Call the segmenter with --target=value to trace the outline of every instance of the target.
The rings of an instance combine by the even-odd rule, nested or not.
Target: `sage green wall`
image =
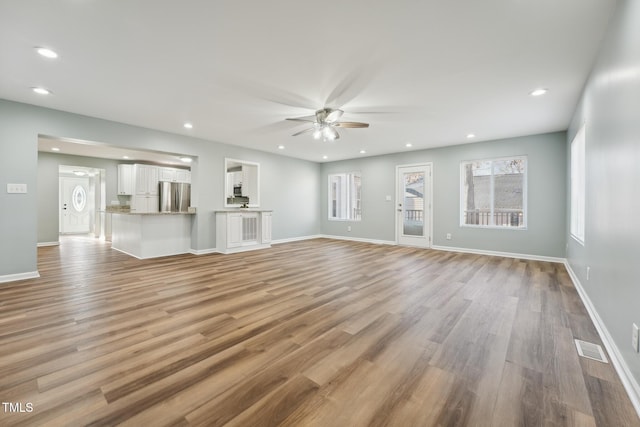
[[[93,141],[132,148],[187,154],[196,159],[192,164],[192,202],[198,209],[192,230],[192,249],[205,251],[215,248],[215,221],[213,211],[224,206],[224,158],[228,157],[261,163],[261,207],[274,210],[273,223],[273,239],[284,239],[317,235],[319,231],[319,164],[205,140],[174,134],[4,100],[0,100],[0,190],[1,215],[0,220],[0,277],[37,271],[36,257],[38,221],[38,155],[37,151],[38,135]],[[6,183],[26,183],[30,191],[26,194],[6,194]]]
[[[387,241],[395,241],[395,174],[397,165],[432,162],[433,187],[433,245],[552,257],[564,257],[566,239],[566,132],[546,134],[475,143],[375,157],[322,164],[322,213],[322,234]],[[528,158],[528,230],[488,229],[460,227],[460,162],[466,160],[506,157],[526,154]],[[362,222],[329,221],[327,210],[328,175],[333,173],[359,171],[362,175]],[[452,240],[446,240],[446,233],[452,233]],[[386,195],[391,195],[392,201],[386,201]],[[348,226],[352,226],[352,232],[347,231]]]
[[[631,349],[632,322],[640,326],[640,207],[640,2],[636,0],[624,0],[619,2],[602,46],[567,135],[570,143],[582,124],[586,122],[586,225],[584,246],[568,236],[567,258],[570,264],[636,381],[636,391],[640,399],[640,355]],[[591,267],[589,281],[586,277],[587,266]]]

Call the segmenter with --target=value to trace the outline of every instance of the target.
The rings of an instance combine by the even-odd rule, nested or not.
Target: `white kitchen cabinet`
[[[133,195],[133,165],[129,164],[119,164],[118,167],[118,195]]]
[[[261,239],[263,243],[270,243],[272,239],[272,212],[263,212],[261,220]]]
[[[258,210],[236,210],[216,211],[216,239],[217,251],[225,254],[267,248],[271,246],[271,225],[272,211]]]
[[[159,167],[159,181],[166,181],[175,182],[176,180],[176,169],[172,168],[161,167],[160,169]]]
[[[182,169],[176,169],[176,182],[183,183],[191,183],[191,171]]]
[[[160,167],[158,172],[159,174],[159,181],[166,181],[182,183],[191,183],[191,173],[189,170],[183,169],[164,167]]]
[[[156,196],[159,194],[158,181],[158,167],[149,165],[134,164],[135,194],[138,195]]]
[[[133,195],[131,198],[130,212],[135,213],[155,213],[159,212],[159,196],[143,195]]]

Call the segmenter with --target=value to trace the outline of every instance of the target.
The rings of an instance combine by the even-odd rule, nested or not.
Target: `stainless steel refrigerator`
[[[171,212],[187,212],[190,205],[190,183],[180,183],[165,181],[160,181],[159,183],[160,207],[159,205],[160,212],[168,213]]]

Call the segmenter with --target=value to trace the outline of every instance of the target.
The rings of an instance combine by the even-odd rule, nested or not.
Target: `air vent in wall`
[[[596,344],[591,343],[576,339],[575,338],[575,342],[578,353],[580,356],[605,363],[608,363],[608,361],[601,346]]]

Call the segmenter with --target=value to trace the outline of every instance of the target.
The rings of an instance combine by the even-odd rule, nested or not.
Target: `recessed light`
[[[285,149],[285,146],[283,145],[280,145],[279,144],[278,149],[282,150]]]
[[[471,139],[475,138],[476,136],[475,134],[471,133],[470,133],[466,135],[466,138]]]
[[[52,93],[48,90],[44,88],[40,87],[32,87],[31,89],[36,93],[42,95],[48,95]]]
[[[412,143],[406,143],[405,146],[409,148],[412,147]]]
[[[540,96],[546,94],[548,91],[548,89],[544,88],[540,88],[536,89],[531,92],[530,93],[531,96]]]
[[[323,158],[324,159],[328,159],[328,156],[327,155],[323,155],[322,159]]]
[[[36,52],[42,56],[47,58],[54,59],[58,57],[58,54],[54,51],[48,48],[36,47]]]
[[[191,129],[193,128],[193,124],[188,122],[186,123],[184,123],[183,127],[187,129]]]
[[[360,150],[360,154],[366,154],[366,151],[364,150]]]
[[[60,148],[56,147],[52,147],[51,149],[52,151],[56,151],[56,152],[60,151]]]
[[[181,157],[180,160],[185,163],[190,163],[192,162],[192,158],[188,157]]]
[[[129,156],[125,156],[127,155],[121,157],[124,159],[129,159]]]

